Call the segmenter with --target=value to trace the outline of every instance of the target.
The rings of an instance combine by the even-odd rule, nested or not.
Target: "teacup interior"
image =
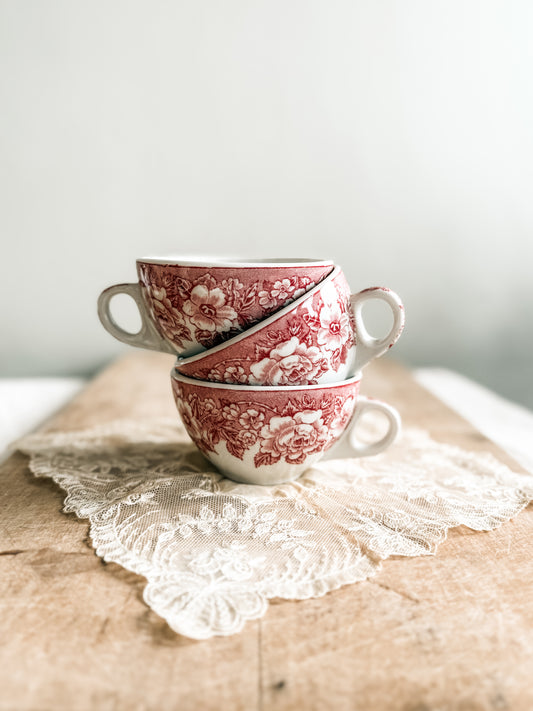
[[[213,255],[186,255],[182,256],[176,255],[170,255],[166,256],[158,256],[141,258],[136,261],[141,263],[162,264],[175,264],[180,266],[201,267],[209,266],[214,267],[236,267],[243,266],[252,267],[256,266],[259,267],[268,265],[285,266],[321,266],[329,264],[333,265],[333,261],[328,259],[308,258],[277,257],[267,258],[255,258],[225,257]]]

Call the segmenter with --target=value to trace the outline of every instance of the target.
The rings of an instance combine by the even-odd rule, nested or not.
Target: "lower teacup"
[[[194,443],[222,474],[235,481],[250,484],[273,485],[296,479],[307,469],[320,460],[328,450],[342,442],[349,445],[350,456],[359,457],[377,454],[392,444],[400,430],[400,416],[394,408],[382,402],[359,396],[360,374],[347,380],[325,385],[260,387],[200,381],[184,376],[173,369],[172,374],[173,393],[184,426]],[[367,410],[379,410],[388,419],[388,431],[378,442],[366,443],[357,440],[355,429],[357,421]]]

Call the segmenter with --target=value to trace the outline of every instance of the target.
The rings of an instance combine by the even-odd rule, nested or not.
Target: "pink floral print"
[[[246,430],[258,430],[262,427],[264,423],[265,417],[264,413],[254,408],[250,408],[252,409],[248,409],[239,416],[239,424]]]
[[[185,323],[185,319],[180,311],[172,306],[171,302],[164,287],[147,287],[147,293],[152,305],[152,309],[156,316],[161,330],[166,337],[171,341],[181,343],[191,339],[191,332]]]
[[[347,425],[355,406],[355,396],[299,394],[277,406],[274,399],[270,404],[252,403],[239,394],[231,401],[224,397],[213,396],[214,389],[205,397],[173,380],[173,390],[180,415],[191,437],[200,450],[206,453],[215,451],[215,447],[221,442],[225,443],[228,452],[242,460],[247,450],[252,449],[255,466],[274,464],[280,461],[297,464],[303,462],[310,454],[328,449],[336,440]]]
[[[302,463],[310,453],[323,451],[329,438],[328,428],[324,424],[321,411],[306,410],[297,413],[293,416],[279,417],[272,417],[269,423],[262,428],[260,434],[261,438],[260,449],[261,454],[266,454],[270,459],[269,463],[274,463],[283,458],[288,463]]]
[[[237,319],[237,313],[232,307],[226,304],[226,297],[220,288],[209,289],[204,285],[197,285],[192,290],[189,299],[184,302],[183,306],[183,310],[197,328],[211,332],[216,331],[227,331],[234,325]]]
[[[139,277],[149,311],[162,334],[180,351],[187,350],[200,344],[206,349],[228,339],[297,298],[316,284],[309,277],[298,276],[270,281],[262,279],[246,286],[236,278],[230,277],[217,280],[208,271],[191,280],[174,276],[170,267],[147,263],[139,265]],[[234,382],[242,382],[237,378]]]
[[[300,384],[304,382],[313,382],[324,369],[326,362],[319,349],[314,346],[309,347],[305,343],[301,343],[297,337],[293,336],[289,341],[285,341],[272,350],[267,357],[249,367],[251,372],[249,379],[250,384],[267,385],[283,385]]]
[[[228,365],[222,375],[222,382],[237,384],[244,384],[248,382],[248,377],[243,367],[238,365]],[[214,381],[220,379],[221,375],[218,369],[213,369],[210,374],[209,380]]]
[[[286,303],[297,298],[313,285],[310,279],[305,277],[298,278],[294,277],[275,281],[270,290],[262,289],[259,293],[259,303],[266,308],[272,308],[281,303]]]
[[[295,308],[258,332],[243,336],[216,353],[208,353],[178,364],[179,370],[185,375],[199,379],[232,384],[243,384],[273,386],[318,384],[325,373],[338,373],[348,362],[351,350],[355,343],[355,326],[348,299],[349,293],[344,278],[339,278],[318,291]]]
[[[201,424],[194,414],[190,403],[183,401],[179,407],[179,412],[183,423],[189,433],[190,436],[195,443],[202,439],[202,431]]]
[[[340,411],[341,412],[336,412],[330,424],[330,428],[333,433],[339,435],[344,431],[353,413],[355,406],[355,397],[348,397],[344,402]]]
[[[323,306],[319,315],[319,321],[320,325],[318,329],[317,342],[327,350],[332,351],[342,347],[346,341],[350,339],[351,326],[349,317],[347,313],[342,311],[338,304],[334,304],[328,307]]]

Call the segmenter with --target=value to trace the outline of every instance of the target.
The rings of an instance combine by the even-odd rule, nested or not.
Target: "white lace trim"
[[[270,598],[300,599],[319,596],[342,585],[359,581],[376,573],[382,560],[392,555],[411,556],[433,554],[449,528],[463,524],[475,530],[491,530],[513,516],[533,499],[533,476],[515,473],[489,454],[478,454],[433,441],[423,430],[407,430],[391,451],[373,458],[323,461],[293,483],[272,487],[240,485],[221,477],[190,442],[182,426],[171,419],[146,422],[119,421],[80,432],[33,435],[18,442],[18,448],[31,456],[30,467],[37,477],[50,477],[67,493],[64,510],[90,520],[90,534],[97,554],[147,578],[144,599],[178,633],[197,639],[237,633],[247,620],[264,616]]]

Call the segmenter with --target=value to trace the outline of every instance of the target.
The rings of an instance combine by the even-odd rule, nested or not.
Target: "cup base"
[[[264,486],[278,485],[291,482],[297,479],[319,459],[322,455],[311,457],[304,464],[293,465],[285,463],[255,467],[251,457],[245,455],[245,460],[241,462],[233,459],[229,465],[224,465],[224,453],[213,452],[205,455],[223,476],[235,482],[244,484]],[[245,461],[251,459],[252,461]]]

